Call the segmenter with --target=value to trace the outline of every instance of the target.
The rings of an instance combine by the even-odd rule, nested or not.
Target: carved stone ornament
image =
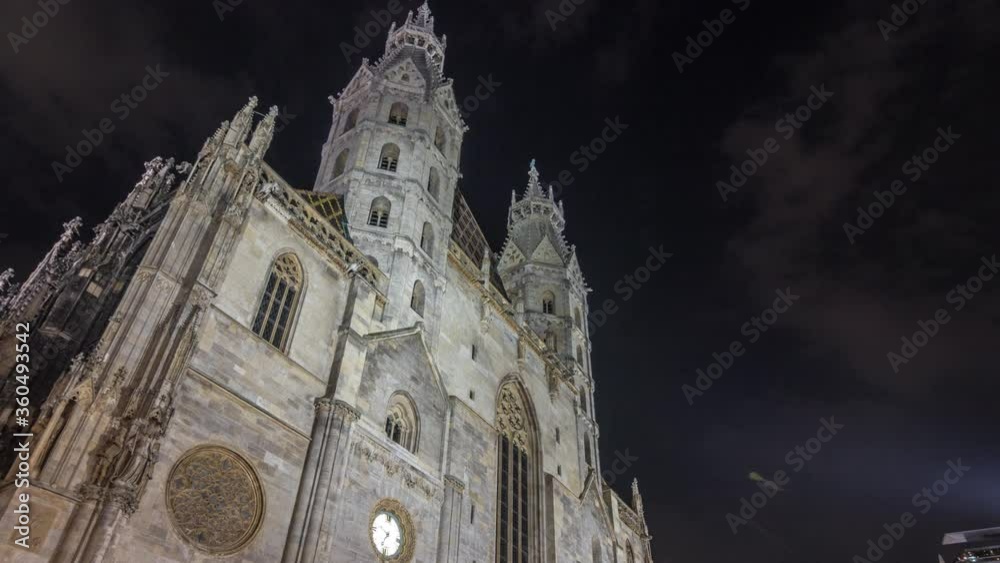
[[[260,527],[264,511],[263,491],[257,475],[249,463],[233,451],[217,446],[200,446],[188,451],[176,463],[169,474],[166,485],[166,506],[171,521],[177,533],[198,550],[215,555],[230,554],[242,549],[253,537]]]
[[[416,490],[423,494],[426,499],[433,499],[436,493],[436,488],[423,476],[406,462],[401,460],[395,453],[390,452],[366,435],[355,447],[357,453],[369,463],[382,465],[387,476],[400,480],[407,488]]]
[[[639,536],[643,538],[644,534],[643,527],[637,515],[629,508],[621,502],[618,506],[619,518],[623,522],[634,532]]]
[[[508,435],[512,442],[523,448],[527,448],[528,438],[525,422],[527,417],[522,401],[510,385],[505,385],[501,391],[498,404],[497,423],[499,431]]]

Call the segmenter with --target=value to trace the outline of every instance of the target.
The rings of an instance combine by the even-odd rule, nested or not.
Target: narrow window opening
[[[380,154],[379,169],[395,172],[397,171],[400,154],[400,148],[394,144],[390,143],[383,146]]]
[[[405,127],[408,119],[408,106],[400,102],[397,102],[392,104],[390,111],[388,122],[392,124],[400,125]]]
[[[381,196],[372,201],[368,223],[369,226],[374,226],[382,228],[386,228],[387,226],[391,209],[391,204],[387,198]]]

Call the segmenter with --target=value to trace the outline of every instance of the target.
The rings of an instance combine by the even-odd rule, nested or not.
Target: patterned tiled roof
[[[341,199],[336,194],[315,192],[310,190],[296,189],[295,192],[307,202],[310,206],[321,214],[329,223],[335,227],[349,240],[351,240],[348,229],[347,221],[344,213]]]

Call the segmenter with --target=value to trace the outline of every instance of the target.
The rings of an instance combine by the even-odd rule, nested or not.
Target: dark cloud
[[[765,138],[776,137],[782,148],[729,203],[752,210],[748,224],[729,241],[731,259],[745,268],[761,291],[791,284],[806,296],[791,322],[813,341],[817,353],[835,351],[844,359],[836,371],[854,373],[879,386],[905,392],[928,392],[935,378],[957,378],[983,367],[998,334],[994,316],[1000,292],[987,290],[962,311],[952,313],[953,321],[897,375],[891,370],[885,354],[901,347],[900,337],[912,335],[939,308],[953,309],[945,300],[950,288],[976,274],[981,257],[1000,252],[991,230],[1000,201],[995,191],[985,195],[981,181],[989,176],[994,133],[984,120],[993,103],[982,96],[981,86],[990,79],[990,69],[982,64],[981,53],[997,47],[998,36],[990,32],[1000,13],[992,2],[961,4],[929,3],[886,41],[876,22],[891,13],[883,6],[868,8],[863,16],[823,38],[818,50],[780,60],[785,87],[779,94],[755,103],[752,114],[728,127],[721,146],[736,164],[749,157],[744,151],[762,146]],[[886,190],[896,178],[905,181],[910,189],[852,245],[843,231],[843,223],[857,221],[857,208],[874,202],[873,189]],[[825,85],[836,94],[788,142],[775,132],[775,121],[805,102],[812,86]],[[939,129],[952,127],[962,138],[916,182],[910,181],[900,168],[906,160],[931,145]]]

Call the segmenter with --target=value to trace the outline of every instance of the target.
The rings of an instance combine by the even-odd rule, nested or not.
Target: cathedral
[[[312,189],[294,188],[266,163],[278,109],[259,117],[254,98],[208,138],[192,163],[155,157],[129,194],[85,241],[78,218],[66,223],[64,233],[24,283],[14,284],[11,270],[0,275],[0,356],[4,477],[0,485],[0,560],[28,563],[238,561],[242,562],[597,563],[653,562],[638,482],[624,500],[602,479],[588,331],[587,285],[574,246],[565,239],[566,214],[532,161],[523,184],[511,194],[504,245],[491,249],[458,186],[465,125],[444,67],[446,45],[426,4],[389,29],[383,54],[374,63],[366,59],[343,90],[332,98],[332,123]],[[18,413],[30,403],[30,423]]]

